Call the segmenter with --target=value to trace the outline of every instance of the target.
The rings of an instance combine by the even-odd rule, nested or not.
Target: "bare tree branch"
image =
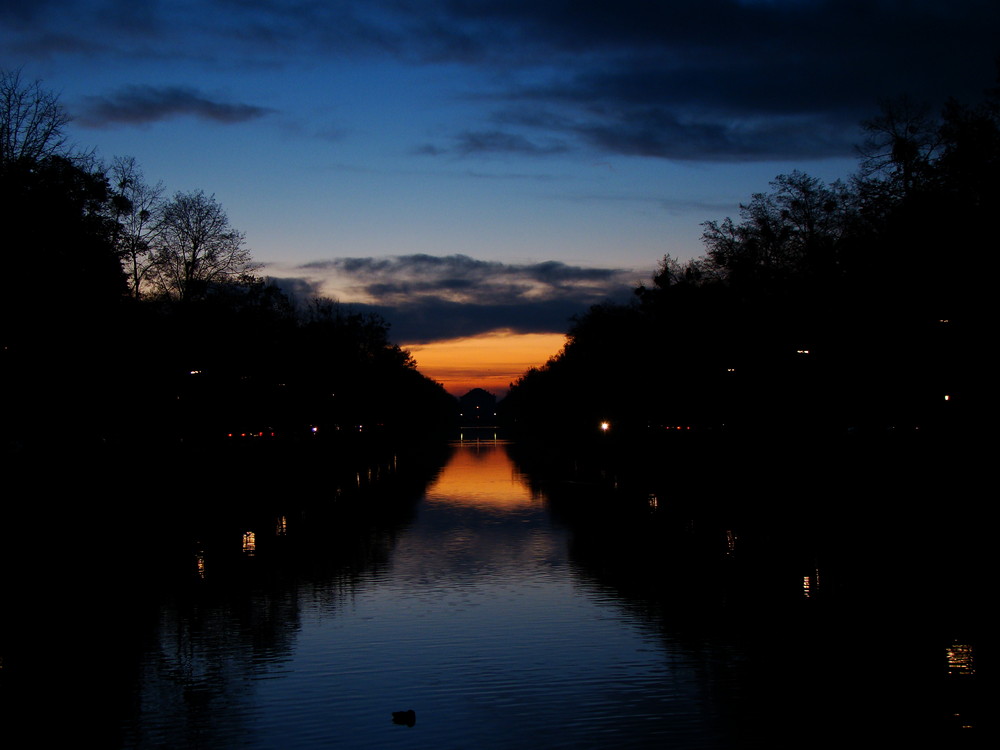
[[[201,190],[188,193],[177,192],[173,199],[163,206],[158,224],[153,268],[154,282],[161,292],[181,300],[188,300],[202,296],[211,284],[234,282],[260,268],[259,264],[254,263],[250,252],[244,245],[245,235],[230,226],[228,217],[214,196],[206,196]]]
[[[139,299],[145,286],[149,283],[148,277],[153,268],[153,246],[157,233],[159,217],[163,204],[162,198],[163,186],[162,182],[152,186],[145,182],[144,176],[134,157],[116,157],[107,171],[109,182],[113,192],[111,203],[113,218],[117,226],[114,240],[128,278],[130,292],[133,297]]]
[[[22,78],[20,70],[0,71],[0,164],[7,164],[24,159],[37,161],[50,156],[67,156],[69,151],[64,130],[70,119],[58,100],[57,95],[42,88],[40,80],[27,84]]]

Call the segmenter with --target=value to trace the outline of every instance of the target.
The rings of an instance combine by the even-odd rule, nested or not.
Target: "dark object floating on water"
[[[404,725],[411,727],[415,725],[416,718],[415,711],[412,710],[392,712],[393,724]]]

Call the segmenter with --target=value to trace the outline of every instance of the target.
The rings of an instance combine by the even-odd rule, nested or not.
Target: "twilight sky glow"
[[[72,139],[102,157],[135,156],[150,182],[162,181],[167,193],[200,189],[217,197],[267,273],[290,290],[317,292],[379,310],[392,324],[393,340],[412,349],[421,370],[458,393],[480,384],[498,393],[528,365],[539,364],[559,349],[569,316],[607,298],[624,299],[667,252],[684,258],[701,254],[700,222],[730,215],[778,174],[798,169],[829,181],[852,173],[859,121],[876,113],[879,99],[905,94],[938,108],[948,95],[972,101],[996,81],[994,59],[1000,52],[1000,4],[992,0],[576,0],[161,0],[0,0],[0,65],[57,92],[73,117]]]

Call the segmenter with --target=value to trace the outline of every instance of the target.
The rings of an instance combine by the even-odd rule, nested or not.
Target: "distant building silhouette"
[[[462,426],[496,425],[496,412],[497,398],[491,393],[481,388],[476,388],[459,397],[460,411],[460,421]]]

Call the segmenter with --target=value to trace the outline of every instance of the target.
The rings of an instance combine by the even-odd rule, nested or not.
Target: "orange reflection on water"
[[[949,646],[946,652],[948,671],[949,676],[968,676],[975,675],[975,665],[972,645],[956,642]]]
[[[502,442],[480,442],[457,444],[453,449],[452,456],[437,479],[429,488],[426,495],[427,501],[495,510],[510,511],[523,509],[534,505],[534,497],[529,487],[510,459]]]

